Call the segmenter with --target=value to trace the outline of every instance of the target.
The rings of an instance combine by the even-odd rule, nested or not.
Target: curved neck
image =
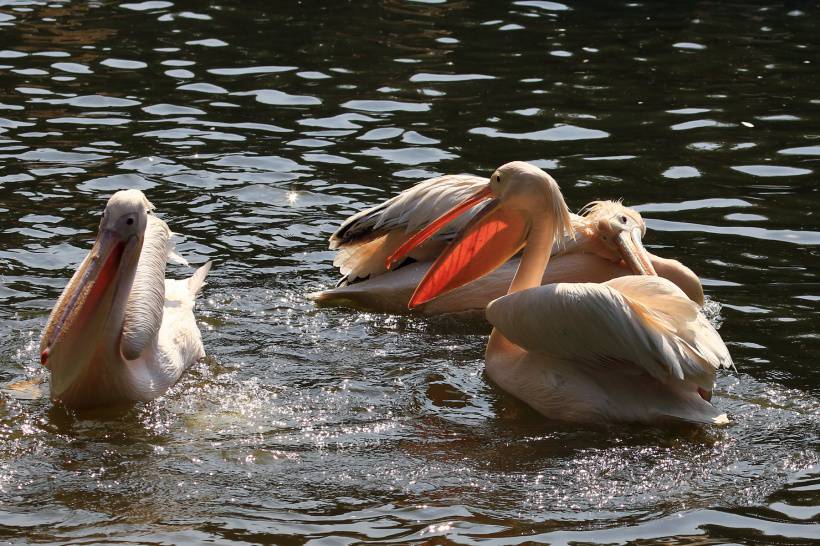
[[[508,293],[512,293],[541,285],[542,279],[550,258],[551,251],[554,243],[554,228],[552,220],[547,219],[534,223],[527,238],[527,242],[524,248],[519,266],[510,286]]]
[[[555,218],[544,218],[533,224],[528,235],[519,266],[508,291],[510,293],[540,286],[550,258],[551,252],[555,239]],[[485,361],[488,369],[507,365],[512,361],[526,354],[525,350],[508,340],[499,330],[494,327],[489,338],[485,354]]]
[[[118,269],[109,286],[105,287],[103,297],[95,306],[88,309],[88,318],[76,328],[72,328],[72,335],[77,337],[77,344],[85,350],[94,346],[117,356],[119,352],[119,342],[125,317],[125,310],[134,280],[138,261],[141,250],[141,242],[137,240],[128,244],[124,252]]]
[[[136,250],[136,255],[126,266],[122,268],[120,277],[117,281],[116,288],[108,314],[107,329],[106,335],[109,341],[115,341],[118,353],[119,351],[119,342],[125,320],[125,315],[128,301],[130,296],[136,273],[141,247]]]

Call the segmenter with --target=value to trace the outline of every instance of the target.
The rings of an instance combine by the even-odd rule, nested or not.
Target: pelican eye
[[[134,219],[132,218],[128,218],[126,222],[129,225],[133,225],[134,223]]]
[[[500,175],[496,175],[496,181],[497,183],[501,183],[501,177]]]
[[[621,215],[620,218],[621,223],[627,223],[627,217],[625,215]]]

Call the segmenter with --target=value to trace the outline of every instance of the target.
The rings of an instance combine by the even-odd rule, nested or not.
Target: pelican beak
[[[41,341],[41,363],[48,367],[50,354],[56,344],[71,333],[83,332],[96,311],[106,299],[110,299],[117,276],[128,241],[123,241],[119,235],[109,229],[103,229],[99,233],[92,249],[69,282],[50,317]]]
[[[415,248],[419,246],[431,237],[443,227],[480,203],[493,197],[489,185],[488,185],[455,206],[412,236],[404,243],[387,259],[386,266],[388,270],[392,269],[396,264],[404,260],[407,255]]]
[[[493,195],[487,186],[466,199],[441,216],[427,227],[412,237],[388,259],[388,265],[401,261],[412,249],[421,244],[442,227],[483,201],[491,200],[459,233],[432,265],[410,299],[408,308],[413,309],[445,293],[470,282],[488,273],[504,263],[524,246],[529,225],[523,216],[507,209]]]
[[[643,246],[642,242],[640,229],[636,227],[628,231],[623,231],[619,233],[616,239],[618,250],[622,258],[635,275],[651,275],[656,276],[657,274],[651,262],[649,254]]]

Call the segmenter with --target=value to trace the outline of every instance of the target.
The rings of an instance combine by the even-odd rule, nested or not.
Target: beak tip
[[[428,301],[429,301],[429,298],[426,299],[422,296],[414,294],[409,301],[407,306],[408,310],[414,310]]]

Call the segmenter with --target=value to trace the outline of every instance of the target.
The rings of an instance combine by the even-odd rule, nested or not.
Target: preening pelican
[[[709,403],[717,369],[733,365],[725,344],[697,306],[672,281],[656,276],[624,276],[601,283],[562,283],[540,286],[554,241],[572,230],[572,219],[556,182],[545,172],[524,162],[510,162],[496,170],[488,183],[407,241],[388,262],[396,263],[468,208],[483,203],[483,207],[460,231],[431,267],[409,301],[415,307],[491,272],[524,247],[520,262],[507,295],[490,302],[485,315],[494,327],[486,351],[486,373],[495,383],[549,418],[578,422],[618,421],[651,423],[678,420],[706,423],[725,423],[728,418]]]
[[[482,207],[478,206],[470,209],[414,249],[389,271],[385,259],[407,242],[415,231],[427,226],[443,213],[487,184],[487,179],[468,175],[450,175],[424,181],[381,204],[350,217],[330,238],[330,248],[338,250],[334,262],[343,276],[336,288],[310,295],[321,305],[340,305],[394,313],[406,312],[410,296],[434,261],[458,232]],[[552,259],[542,279],[542,284],[561,282],[601,282],[624,275],[654,273],[672,280],[696,303],[703,304],[703,289],[697,276],[680,262],[655,256],[644,249],[641,241],[647,227],[638,212],[615,201],[598,201],[585,206],[581,215],[570,214],[573,238],[565,234],[551,248]],[[505,294],[521,259],[517,255],[492,272],[419,308],[424,315],[484,310],[490,301]]]
[[[41,361],[51,372],[51,397],[71,407],[91,407],[131,401],[148,401],[164,393],[191,364],[205,355],[200,333],[193,315],[194,301],[210,268],[210,262],[201,267],[187,280],[165,280],[165,268],[168,255],[175,256],[170,242],[171,232],[166,223],[151,214],[154,207],[139,190],[128,190],[115,193],[109,200],[104,211],[95,243],[67,285],[52,311],[41,338]]]

